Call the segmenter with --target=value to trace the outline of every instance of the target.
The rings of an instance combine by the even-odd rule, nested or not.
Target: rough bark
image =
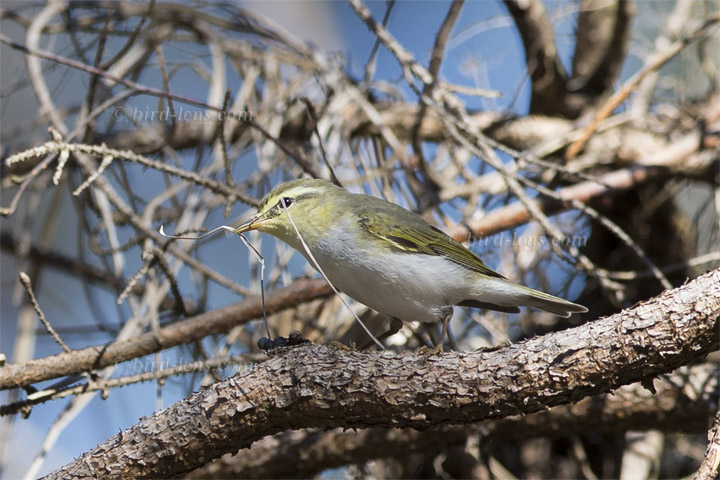
[[[582,326],[488,351],[452,352],[431,357],[412,353],[369,353],[339,350],[313,344],[285,350],[252,370],[216,384],[146,418],[46,478],[164,477],[181,474],[279,431],[302,428],[431,427],[475,422],[534,412],[612,390],[640,380],[649,385],[652,378],[703,357],[719,347],[720,269],[716,269],[678,288],[612,316]]]
[[[493,444],[496,448],[505,441],[516,442],[540,436],[609,433],[654,429],[666,432],[700,433],[707,431],[708,423],[717,409],[720,396],[720,366],[716,363],[709,363],[681,368],[669,375],[658,378],[654,383],[655,393],[637,383],[623,387],[611,393],[587,398],[575,404],[558,406],[546,411],[498,420],[489,420],[476,425],[464,426],[446,426],[427,430],[375,428],[356,430],[335,429],[330,431],[308,430],[281,433],[254,443],[249,451],[242,450],[235,455],[227,455],[188,474],[188,478],[308,478],[318,474],[324,470],[350,464],[361,464],[370,460],[415,454],[436,455],[455,446],[463,446],[470,435],[479,435],[483,444]]]

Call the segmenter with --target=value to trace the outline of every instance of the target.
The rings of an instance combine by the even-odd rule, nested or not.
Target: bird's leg
[[[379,342],[393,335],[399,331],[402,327],[403,323],[399,318],[395,317],[390,317],[390,326],[388,330],[376,338]],[[376,343],[372,340],[362,345],[360,349],[364,350]]]
[[[419,353],[427,357],[438,354],[443,352],[444,346],[443,347],[444,340],[448,332],[449,327],[449,323],[453,315],[453,311],[451,309],[447,314],[442,321],[442,327],[440,339],[436,346],[434,348],[422,347],[419,351]]]
[[[452,309],[445,317],[442,322],[441,334],[438,346],[436,348],[440,347],[440,351],[442,351],[443,342],[448,332],[449,323],[453,315]],[[449,341],[449,336],[448,339]]]

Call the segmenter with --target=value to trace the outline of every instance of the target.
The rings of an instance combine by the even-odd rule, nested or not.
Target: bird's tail
[[[478,284],[478,288],[472,293],[471,297],[457,303],[457,305],[494,310],[503,312],[516,313],[520,311],[518,307],[525,306],[549,312],[562,317],[568,317],[573,313],[580,313],[589,311],[586,307],[540,291],[502,279],[491,279]]]
[[[581,313],[589,311],[586,307],[552,295],[520,285],[515,285],[523,290],[520,296],[521,305],[545,311],[563,317],[567,318],[573,313]]]

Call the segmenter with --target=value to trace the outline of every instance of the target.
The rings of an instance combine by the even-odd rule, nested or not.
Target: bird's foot
[[[332,341],[329,345],[330,347],[338,350],[347,351],[352,351],[357,349],[355,349],[347,346],[337,341]]]
[[[436,345],[436,346],[431,348],[426,346],[422,346],[418,351],[419,354],[425,356],[426,358],[437,355],[441,354],[444,350],[443,343],[441,342]]]

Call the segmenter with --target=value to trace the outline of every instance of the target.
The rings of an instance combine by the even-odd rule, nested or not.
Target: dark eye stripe
[[[270,199],[268,199],[260,206],[259,211],[266,211],[265,217],[274,217],[282,213],[285,208],[287,208],[296,203],[309,198],[317,197],[318,193],[305,193],[294,197],[282,196],[271,208],[267,208],[267,205]],[[284,208],[283,207],[284,202]]]

